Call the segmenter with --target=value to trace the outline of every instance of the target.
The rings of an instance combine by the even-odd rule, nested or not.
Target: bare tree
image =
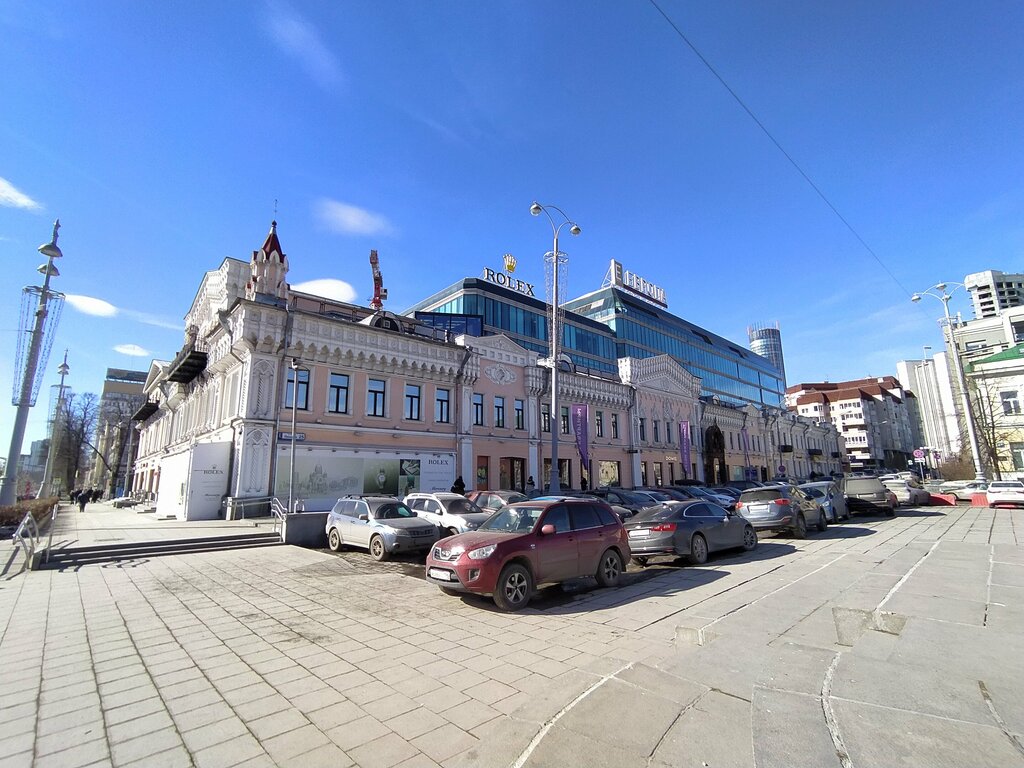
[[[79,472],[88,462],[91,455],[96,455],[106,464],[105,458],[100,455],[92,442],[99,416],[99,397],[93,393],[68,393],[63,401],[63,417],[57,421],[61,424],[62,432],[57,460],[64,482],[64,488],[73,488]],[[55,469],[54,474],[59,474]]]

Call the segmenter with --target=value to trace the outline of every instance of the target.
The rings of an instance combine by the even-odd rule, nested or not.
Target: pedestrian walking
[[[526,482],[525,489],[525,493],[528,495],[532,493],[536,490],[536,487],[533,476],[529,476]]]
[[[460,474],[460,476],[458,476],[450,489],[452,493],[456,493],[461,495],[465,494],[466,487],[463,479]]]
[[[588,490],[588,482],[586,478],[581,478],[580,487],[581,485],[581,491],[585,491],[584,492]]]
[[[85,512],[86,505],[90,498],[90,494],[84,490],[78,493],[77,497],[77,501],[79,508],[80,512]]]

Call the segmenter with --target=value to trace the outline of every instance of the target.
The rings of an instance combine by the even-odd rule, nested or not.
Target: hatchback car
[[[475,503],[458,493],[438,493],[414,493],[406,496],[403,501],[421,517],[432,522],[441,528],[442,535],[453,535],[477,529],[490,515]]]
[[[328,536],[328,546],[333,551],[338,551],[345,546],[355,546],[369,550],[371,556],[378,561],[386,560],[391,554],[428,550],[438,540],[439,530],[437,526],[419,517],[402,502],[394,497],[348,497],[339,499],[328,515],[325,529]]]
[[[630,518],[639,512],[656,504],[654,500],[648,496],[619,488],[599,488],[588,491],[587,493],[603,500],[610,504],[613,508],[618,507],[624,508],[629,514],[619,514],[624,519]]]
[[[865,476],[853,476],[844,479],[842,490],[846,498],[848,507],[851,514],[860,513],[882,513],[890,517],[895,516],[895,510],[898,503],[895,494],[882,483],[877,477]]]
[[[470,490],[464,496],[485,511],[493,512],[501,509],[510,504],[528,500],[529,497],[522,493],[512,490]]]
[[[930,493],[914,483],[904,478],[882,480],[883,484],[895,494],[899,504],[911,506],[926,505],[930,503],[931,497]]]
[[[847,520],[850,516],[845,497],[840,491],[838,486],[833,481],[814,481],[797,486],[812,497],[823,507],[830,522],[834,523],[840,520]]]
[[[607,504],[595,499],[559,498],[550,500],[533,500],[512,505],[492,515],[478,530],[444,539],[433,547],[426,560],[426,579],[451,595],[462,592],[493,596],[496,605],[504,611],[518,611],[528,604],[536,586],[586,576],[594,577],[603,588],[617,585],[630,555],[628,539],[622,524]]]
[[[734,548],[753,550],[757,545],[757,536],[752,525],[742,517],[731,513],[717,505],[697,500],[679,502],[671,501],[644,510],[625,524],[634,561],[645,566],[651,556],[668,554],[687,557],[695,564],[706,564],[710,552]]]
[[[735,510],[749,521],[756,530],[788,531],[796,538],[806,538],[808,525],[814,525],[818,531],[825,531],[827,527],[827,520],[823,509],[819,503],[794,485],[776,485],[743,490]]]
[[[991,508],[1002,506],[1024,506],[1024,482],[1018,481],[993,481],[988,484],[986,492],[987,505]]]

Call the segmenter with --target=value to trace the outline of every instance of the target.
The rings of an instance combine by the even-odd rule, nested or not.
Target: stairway
[[[115,544],[55,549],[50,551],[48,561],[38,563],[38,569],[55,569],[76,568],[84,565],[108,563],[171,555],[189,554],[282,545],[282,539],[279,533],[257,533],[249,534],[139,542],[127,542]]]

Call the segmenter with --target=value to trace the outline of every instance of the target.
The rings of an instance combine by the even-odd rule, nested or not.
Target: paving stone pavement
[[[0,766],[380,766],[753,766],[908,766],[975,765],[1024,766],[1024,653],[1024,568],[1022,511],[963,508],[906,510],[897,519],[859,519],[803,541],[767,536],[755,552],[715,557],[707,567],[662,567],[619,589],[554,593],[520,614],[504,615],[479,598],[455,599],[401,570],[356,568],[335,555],[290,547],[197,554],[25,574],[0,582],[0,653],[5,661],[0,694]]]

